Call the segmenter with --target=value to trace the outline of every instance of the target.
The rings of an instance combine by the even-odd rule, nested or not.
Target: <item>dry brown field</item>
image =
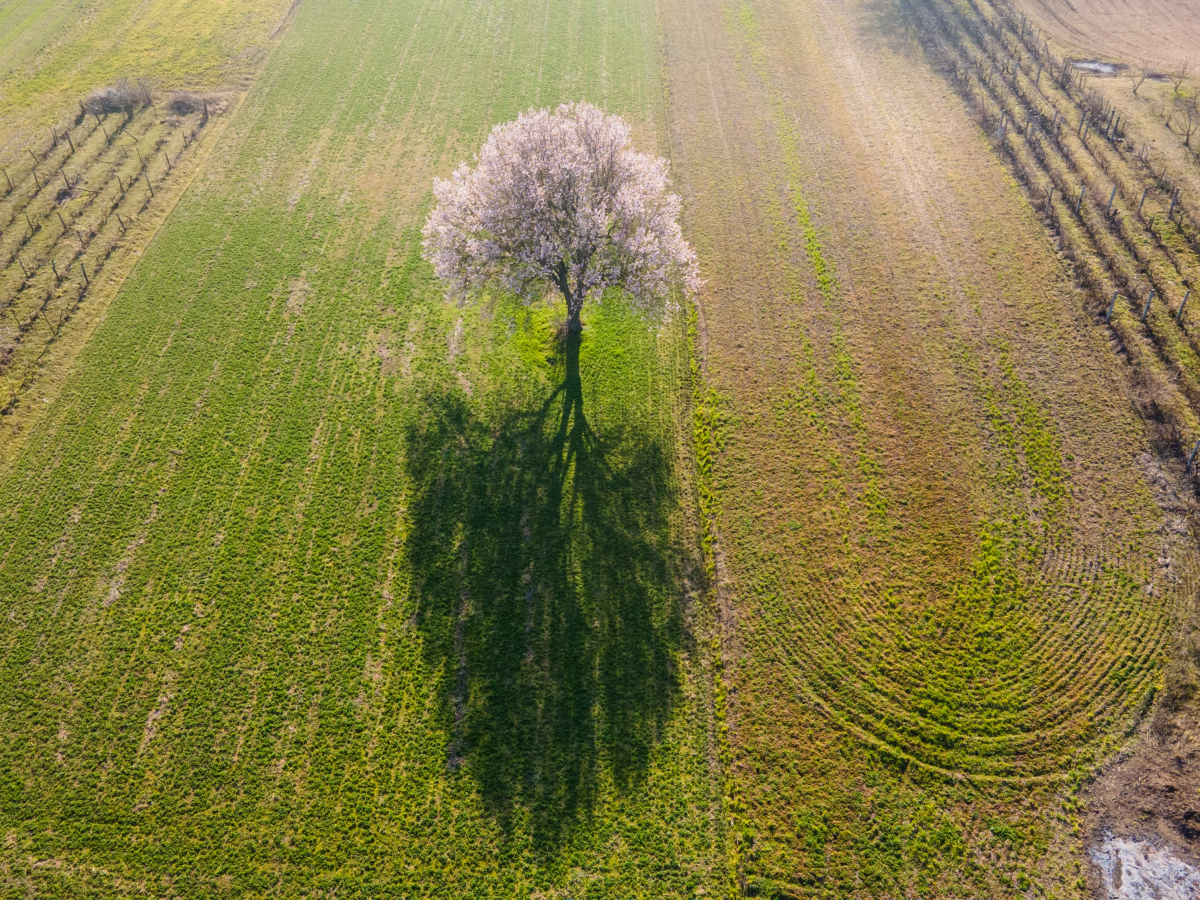
[[[1084,55],[1135,65],[1147,60],[1153,66],[1164,70],[1185,61],[1200,59],[1200,6],[1189,0],[1019,0],[1019,4],[1044,30],[1053,40]]]
[[[1195,556],[1186,521],[1156,486],[1164,477],[1152,434],[1136,411],[1127,366],[1073,284],[1039,217],[975,121],[916,43],[900,8],[884,3],[664,3],[663,22],[675,165],[709,283],[699,305],[705,374],[725,424],[714,508],[731,760],[731,804],[743,829],[740,861],[748,889],[766,896],[928,896],[1085,895],[1088,889],[1076,787],[1093,766],[1124,745],[1153,694],[1172,625],[1192,590]]]

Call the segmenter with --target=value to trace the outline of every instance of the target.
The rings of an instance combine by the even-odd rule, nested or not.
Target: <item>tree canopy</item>
[[[618,116],[608,115],[591,104],[581,102],[522,113],[517,120],[494,127],[472,166],[462,163],[448,179],[434,179],[436,204],[424,228],[424,252],[441,280],[461,296],[493,283],[529,298],[542,297],[548,288],[556,288],[566,300],[570,331],[580,331],[580,312],[586,299],[611,287],[621,287],[635,304],[646,309],[670,309],[673,286],[690,292],[700,285],[694,252],[683,238],[679,224],[680,200],[670,189],[666,160],[633,150],[629,126]]]

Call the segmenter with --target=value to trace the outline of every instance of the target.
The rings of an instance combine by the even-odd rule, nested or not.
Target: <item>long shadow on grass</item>
[[[529,826],[540,850],[553,850],[589,815],[605,778],[620,792],[635,792],[646,771],[653,746],[669,718],[678,691],[677,656],[683,634],[680,559],[673,533],[671,460],[658,441],[632,427],[593,429],[585,415],[579,368],[579,335],[572,335],[560,362],[561,384],[536,407],[480,418],[479,404],[455,392],[427,401],[407,436],[409,469],[416,487],[410,510],[409,559],[420,624],[434,662],[445,674],[445,693],[452,734],[446,764],[475,778],[485,802],[506,831]]]

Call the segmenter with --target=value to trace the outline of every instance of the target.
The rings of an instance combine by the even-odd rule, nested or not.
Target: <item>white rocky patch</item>
[[[1090,854],[1100,871],[1106,898],[1110,900],[1195,900],[1200,897],[1200,870],[1178,858],[1168,849],[1155,847],[1148,843],[1129,839],[1109,837]]]

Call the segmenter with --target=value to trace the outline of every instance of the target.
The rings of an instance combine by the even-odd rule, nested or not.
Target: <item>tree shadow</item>
[[[482,418],[480,403],[454,390],[426,400],[407,433],[407,459],[414,486],[408,558],[418,620],[434,670],[441,671],[452,735],[446,761],[452,771],[461,767],[475,779],[488,810],[507,832],[530,826],[536,847],[552,851],[589,815],[605,782],[623,792],[637,790],[679,691],[678,660],[683,638],[683,565],[673,512],[677,505],[670,457],[656,438],[631,426],[593,429],[584,413],[584,392],[579,369],[580,334],[568,334],[555,369],[563,380],[541,404]]]
[[[921,52],[914,23],[915,9],[920,6],[922,0],[868,0],[863,6],[864,13],[858,30],[861,35],[873,44],[885,44],[891,52],[903,56],[911,56]]]

